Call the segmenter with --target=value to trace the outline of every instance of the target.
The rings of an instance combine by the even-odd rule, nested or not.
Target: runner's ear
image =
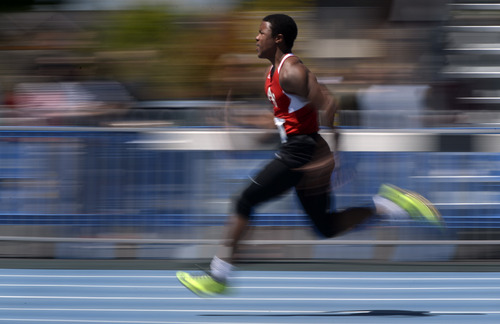
[[[279,34],[274,37],[275,38],[275,42],[276,44],[280,44],[280,43],[284,42],[284,38],[283,34]]]

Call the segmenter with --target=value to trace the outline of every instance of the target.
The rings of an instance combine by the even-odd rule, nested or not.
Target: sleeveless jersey
[[[265,82],[265,90],[268,98],[274,106],[275,123],[279,130],[282,141],[286,143],[287,135],[304,134],[310,134],[318,132],[319,128],[318,118],[318,114],[316,110],[309,102],[306,98],[296,95],[287,93],[281,88],[279,80],[279,73],[285,60],[294,55],[290,53],[284,56],[277,69],[270,69]]]

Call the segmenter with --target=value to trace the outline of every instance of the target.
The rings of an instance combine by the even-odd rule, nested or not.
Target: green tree
[[[102,47],[111,50],[150,49],[158,49],[163,47],[169,40],[174,32],[173,15],[169,14],[167,9],[159,9],[155,7],[144,7],[139,9],[117,11],[111,14],[108,19],[109,21],[100,34],[100,40]]]
[[[137,9],[117,12],[110,14],[106,26],[102,26],[99,32],[99,51],[107,52],[107,59],[103,68],[115,78],[124,81],[147,83],[148,92],[155,98],[206,97],[210,95],[208,85],[215,60],[230,48],[232,34],[227,32],[226,17],[202,14],[179,15],[165,7],[142,7]],[[153,53],[150,58],[145,59],[141,53]],[[133,60],[134,55],[140,59]]]

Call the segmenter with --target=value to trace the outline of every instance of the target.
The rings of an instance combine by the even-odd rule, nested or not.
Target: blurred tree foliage
[[[249,10],[272,11],[278,11],[300,10],[314,5],[316,1],[314,0],[282,0],[278,1],[258,0],[243,0],[241,3],[242,10]]]
[[[312,0],[292,0],[273,2],[262,0],[244,1],[236,12],[220,13],[180,14],[168,7],[146,6],[130,10],[112,12],[107,19],[107,23],[98,30],[98,51],[105,54],[106,59],[101,61],[100,71],[118,80],[139,85],[147,92],[148,99],[207,97],[212,95],[210,90],[214,69],[220,68],[220,59],[224,54],[233,53],[252,54],[259,21],[251,11],[255,9],[269,11],[303,8],[311,4]]]
[[[106,59],[101,61],[100,70],[122,81],[138,83],[147,88],[148,95],[157,98],[207,97],[207,88],[213,63],[221,55],[231,48],[232,38],[231,33],[227,31],[227,17],[199,14],[181,15],[163,7],[143,7],[132,10],[112,12],[107,20],[107,24],[98,30],[98,51],[105,54]]]
[[[150,49],[163,47],[166,42],[173,34],[174,26],[173,15],[169,14],[167,10],[159,10],[155,8],[144,7],[133,10],[121,10],[110,13],[108,18],[109,24],[105,26],[105,29],[101,30],[100,39],[104,47],[117,50],[138,49]]]

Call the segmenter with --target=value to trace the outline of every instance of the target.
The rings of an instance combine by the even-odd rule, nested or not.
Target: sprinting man
[[[339,235],[357,226],[376,214],[399,213],[408,215],[414,218],[426,219],[435,223],[440,223],[440,216],[436,209],[420,195],[388,185],[382,185],[378,195],[374,199],[374,207],[357,207],[339,211],[330,211],[331,177],[334,167],[333,155],[327,143],[319,133],[318,110],[324,110],[328,125],[332,125],[337,107],[335,99],[317,80],[315,76],[292,51],[298,30],[295,21],[289,16],[282,14],[273,14],[265,17],[260,24],[259,31],[256,37],[257,57],[269,60],[271,64],[265,82],[265,91],[274,108],[274,121],[281,137],[281,145],[275,156],[252,180],[235,201],[234,212],[229,227],[229,234],[224,246],[211,261],[209,273],[197,277],[181,271],[176,274],[180,282],[193,292],[201,296],[211,296],[225,292],[234,267],[234,255],[239,242],[252,219],[252,212],[257,205],[270,200],[294,188],[301,204],[316,230],[324,237],[329,238]]]

